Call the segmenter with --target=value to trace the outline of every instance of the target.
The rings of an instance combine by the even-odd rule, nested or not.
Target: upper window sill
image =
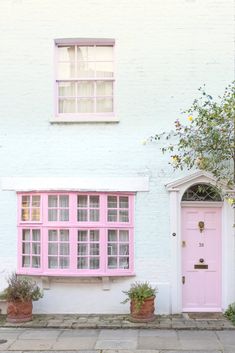
[[[50,123],[96,123],[100,122],[107,123],[118,123],[119,121],[120,120],[116,117],[112,115],[106,115],[108,116],[102,115],[98,116],[100,115],[78,116],[70,116],[66,115],[68,116],[59,116],[53,117],[50,119]]]

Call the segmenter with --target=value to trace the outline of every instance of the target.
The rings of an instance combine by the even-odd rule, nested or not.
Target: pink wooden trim
[[[17,200],[18,208],[18,215],[17,220],[18,218],[18,225],[19,223],[24,224],[38,224],[42,223],[42,198],[41,193],[31,193],[25,192],[23,193],[17,193],[18,197],[18,202]],[[38,221],[33,221],[31,220],[32,210],[32,196],[40,196],[40,220]],[[22,202],[22,197],[25,196],[30,196],[30,202],[29,211],[30,219],[29,221],[25,221],[21,220],[21,216],[22,206],[21,208]]]
[[[39,193],[30,192],[26,193],[18,193],[18,205],[19,213],[21,213],[21,199],[22,195],[30,196],[31,201],[33,195],[41,195],[41,223],[22,222],[18,216],[18,227],[19,231],[18,238],[18,273],[23,274],[27,274],[59,276],[124,276],[133,275],[134,267],[133,217],[134,207],[134,193],[124,193],[72,192],[45,192]],[[77,269],[77,233],[78,229],[91,230],[95,229],[99,230],[100,238],[100,269]],[[54,229],[58,231],[58,235],[60,229],[69,229],[70,243],[70,269],[64,269],[59,268],[53,269],[48,268],[48,229]],[[108,229],[114,229],[118,230],[125,229],[129,231],[129,269],[115,268],[117,269],[108,269],[107,258],[108,260],[107,249],[107,245],[108,241],[107,236]],[[33,229],[40,229],[41,259],[40,268],[28,268],[22,267],[22,229],[30,229],[31,235]],[[100,206],[100,218],[99,222],[77,222],[77,195],[95,196],[99,196]],[[119,196],[128,196],[129,202],[129,222],[107,222],[107,200],[108,196],[116,196],[119,203]],[[69,196],[69,221],[48,221],[48,195],[56,195],[59,203],[59,195],[64,195]],[[29,257],[32,262],[32,250]],[[32,237],[30,243],[32,247]],[[60,209],[58,203],[58,210]]]

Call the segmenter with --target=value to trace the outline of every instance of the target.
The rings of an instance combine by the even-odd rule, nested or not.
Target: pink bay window
[[[30,274],[50,276],[117,276],[133,274],[133,218],[134,198],[132,194],[59,192],[42,192],[40,193],[18,193],[18,228],[19,232],[18,243],[19,248],[18,257],[18,272],[22,274]]]

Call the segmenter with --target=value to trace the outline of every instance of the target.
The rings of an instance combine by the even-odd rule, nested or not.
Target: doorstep
[[[62,328],[67,329],[90,328],[111,329],[128,328],[126,329],[137,328],[167,329],[186,330],[235,330],[235,326],[222,315],[217,319],[210,319],[210,317],[206,318],[204,314],[204,319],[196,319],[184,314],[174,315],[156,315],[155,320],[148,323],[137,323],[130,321],[130,315],[103,314],[105,315],[97,314],[92,315],[78,314],[57,314],[55,315],[33,315],[33,320],[29,322],[13,324],[6,322],[6,315],[0,315],[0,327],[16,327],[39,328]]]

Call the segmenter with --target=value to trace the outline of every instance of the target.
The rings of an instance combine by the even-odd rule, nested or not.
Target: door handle
[[[182,284],[185,284],[185,276],[182,276]]]

